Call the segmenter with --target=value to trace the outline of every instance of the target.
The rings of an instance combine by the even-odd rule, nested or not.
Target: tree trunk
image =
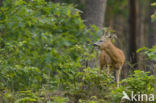
[[[106,1],[108,0],[86,0],[85,4],[85,8],[83,16],[84,21],[85,19],[85,24],[90,28],[91,25],[95,25],[101,29],[103,28],[104,24],[104,17],[106,5]],[[94,59],[87,61],[86,62],[86,67],[89,67],[94,68],[92,67],[97,67],[97,66],[99,63],[99,58],[94,58]]]
[[[138,43],[137,47],[138,49],[144,47],[147,40],[146,38],[146,34],[148,34],[147,26],[148,27],[146,20],[148,20],[148,15],[147,17],[148,12],[148,8],[149,10],[148,6],[150,2],[148,1],[141,2],[143,1],[141,0],[139,0],[138,4],[139,2],[138,8],[139,6],[138,21],[138,34],[140,35],[137,35],[137,45]],[[145,70],[146,66],[146,61],[143,59],[145,59],[143,53],[139,53],[137,54],[138,56],[137,55],[138,59],[137,57],[138,63],[138,68],[144,70]]]
[[[0,8],[2,5],[2,1],[4,0],[0,0]]]
[[[136,42],[137,36],[137,27],[138,23],[137,25],[138,21],[137,19],[138,15],[137,17],[138,12],[137,7],[137,1],[135,0],[129,0],[129,21],[130,19],[129,24],[129,28],[130,32],[129,39],[129,58],[132,64],[136,64],[137,62],[137,56],[136,52],[137,48],[137,40]]]
[[[85,21],[85,23],[89,28],[89,26],[94,24],[95,25],[100,28],[103,28],[104,22],[104,17],[106,5],[106,1],[108,0],[86,0],[86,3],[84,15],[85,19],[84,17]]]
[[[148,35],[148,47],[150,48],[156,43],[155,39],[156,40],[155,34],[156,32],[155,26],[156,28],[156,22],[152,22],[154,23],[150,22],[153,20],[151,20],[151,16],[154,12],[155,8],[151,7],[151,3],[153,3],[153,1],[151,0],[149,2],[149,12],[148,16],[149,14],[148,21],[149,24],[147,25],[149,25],[148,30],[149,30]]]
[[[129,0],[130,10],[130,16],[129,14],[130,20],[129,26],[130,32],[130,37],[129,48],[130,46],[129,51],[129,57],[131,61],[132,64],[136,64],[135,67],[138,67],[140,69],[145,70],[146,65],[143,54],[141,53],[136,53],[137,49],[141,48],[145,46],[146,41],[147,27],[146,23],[147,17],[146,15],[148,10],[147,10],[149,2],[150,1],[146,1],[142,2],[142,0]]]

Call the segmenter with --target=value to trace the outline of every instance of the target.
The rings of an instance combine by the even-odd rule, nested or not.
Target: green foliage
[[[124,91],[129,95],[131,95],[132,90],[134,93],[135,94],[139,93],[144,94],[148,94],[146,95],[153,93],[154,93],[154,84],[156,83],[156,79],[155,77],[151,75],[152,76],[148,76],[149,74],[148,72],[140,71],[141,70],[137,70],[133,72],[135,73],[131,75],[127,78],[121,81],[121,84],[124,84],[119,88],[118,88],[112,92],[113,94],[113,101],[116,102],[114,101],[120,102],[122,97],[123,97],[123,96],[122,92]]]
[[[107,103],[105,102],[109,103],[109,102],[102,99],[98,99],[96,96],[92,96],[90,99],[86,100],[81,100],[80,98],[79,103]]]
[[[85,7],[85,4],[86,0],[62,0],[61,3],[74,4],[76,7],[77,8],[82,11],[84,11]]]
[[[85,68],[84,61],[88,61],[96,56],[92,46],[93,42],[101,35],[104,34],[94,25],[91,29],[87,29],[80,17],[79,10],[75,9],[73,5],[61,4],[55,4],[51,2],[46,2],[43,0],[4,0],[3,5],[0,9],[0,76],[0,98],[2,98],[5,103],[65,103],[69,102],[78,101],[81,103],[101,103],[105,102],[110,103],[112,97],[111,90],[115,89],[114,77],[105,73],[104,71],[101,71],[97,68]],[[150,80],[151,83],[150,76],[144,75],[145,76],[143,79]],[[131,83],[134,79],[127,79],[125,83]],[[134,76],[138,75],[142,75],[138,72],[139,73]],[[131,88],[135,90],[137,88]]]
[[[149,58],[150,59],[156,61],[156,45],[155,45],[151,48],[144,47],[137,50],[137,52],[139,52],[143,51],[143,53],[147,55]],[[156,10],[153,15],[151,16],[152,18],[153,23],[156,19]],[[155,6],[156,6],[156,3],[153,3],[150,5]]]
[[[154,13],[151,17],[152,18],[152,22],[156,21],[156,9]],[[156,2],[155,2],[150,5],[155,6],[156,6]]]
[[[44,95],[42,99],[39,91],[43,89],[48,90],[70,90],[68,94],[71,94],[74,90],[73,94],[76,95],[82,88],[81,84],[84,85],[82,81],[83,73],[81,75],[80,69],[85,67],[81,64],[95,57],[95,53],[92,49],[92,44],[97,38],[97,34],[99,35],[103,33],[95,26],[91,29],[87,29],[79,15],[79,11],[72,6],[74,5],[59,4],[55,4],[51,2],[46,2],[43,0],[34,0],[30,1],[20,0],[8,0],[3,2],[3,5],[0,9],[0,69],[0,89],[2,90],[1,95],[6,103],[16,102],[17,103],[38,102],[43,101],[41,102],[53,103],[62,102],[66,102],[66,100],[63,96],[61,97],[52,98],[51,101],[46,100],[47,96],[48,95]],[[91,80],[89,76],[87,82]],[[82,82],[76,82],[80,80]]]
[[[33,67],[24,67],[17,65],[14,67],[8,67],[10,66],[3,68],[2,67],[0,71],[0,75],[1,83],[0,81],[1,89],[10,88],[12,90],[23,90],[33,88],[40,88],[40,85],[37,85],[41,83],[42,79],[41,75],[41,71],[37,68]]]
[[[104,71],[100,72],[100,70],[96,68],[92,69],[91,68],[87,68],[86,70],[85,68],[83,72],[80,72],[76,73],[74,80],[75,81],[69,82],[70,86],[67,87],[70,87],[68,94],[75,96],[80,96],[80,98],[89,98],[93,96],[97,96],[98,98],[107,100],[109,98],[110,88],[112,88],[114,85],[114,81],[112,76],[110,75],[106,75],[106,73]]]
[[[68,101],[68,98],[60,98],[60,97],[56,97],[54,98],[55,101],[54,102],[51,102],[51,103],[66,103]],[[50,102],[49,102],[50,103]]]
[[[125,10],[129,8],[127,8],[128,2],[129,1],[123,0],[117,0],[119,1],[115,0],[108,0],[107,3],[108,6],[107,7],[109,11],[113,11],[111,13],[111,15],[114,15],[114,13],[117,14],[121,14],[125,16],[128,16],[127,10]]]
[[[67,72],[71,71],[75,71],[81,67],[80,62],[85,59],[84,57],[85,55],[89,56],[91,45],[86,45],[86,41],[88,44],[92,43],[92,40],[88,39],[88,35],[96,35],[95,33],[91,33],[91,30],[88,30],[83,23],[79,15],[79,12],[71,5],[66,5],[54,4],[50,2],[47,3],[43,0],[35,0],[27,2],[23,0],[17,0],[13,1],[12,0],[8,1],[4,1],[3,6],[0,10],[0,31],[1,37],[0,42],[1,46],[0,50],[1,76],[1,81],[5,80],[16,83],[15,81],[22,81],[28,83],[32,85],[40,82],[45,83],[47,82],[47,77],[54,80],[56,72],[63,71]],[[22,82],[18,87],[18,85],[13,89],[24,89]],[[32,77],[29,75],[36,75],[36,76]],[[18,78],[21,80],[14,80]],[[37,73],[33,74],[33,71]]]
[[[156,61],[156,45],[155,45],[151,48],[144,47],[137,50],[137,52],[141,52],[141,51],[146,55],[147,55],[149,59]]]
[[[44,87],[43,88],[37,91],[31,90],[28,88],[29,90],[19,91],[15,92],[9,91],[5,91],[5,94],[3,98],[6,103],[14,102],[17,103],[27,103],[31,102],[51,103],[66,103],[78,100],[81,103],[102,103],[103,101],[108,102],[110,101],[111,95],[111,88],[114,88],[114,81],[112,76],[110,75],[106,75],[106,73],[104,71],[100,72],[100,70],[96,68],[94,69],[88,68],[81,72],[76,72],[73,76],[72,72],[71,74],[64,73],[56,75],[58,76],[56,82],[63,89],[58,89],[52,90],[54,89],[48,89]],[[63,78],[69,75],[69,78]]]

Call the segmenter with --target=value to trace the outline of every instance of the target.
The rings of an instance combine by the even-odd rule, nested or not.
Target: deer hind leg
[[[108,66],[107,64],[106,69],[107,74],[110,74],[110,69],[111,69],[109,64]]]
[[[119,89],[119,85],[120,77],[121,67],[117,69],[116,72],[116,78],[117,86]]]
[[[103,64],[100,64],[100,69],[102,72],[104,65]]]
[[[100,64],[100,72],[101,74],[104,66],[101,62]]]

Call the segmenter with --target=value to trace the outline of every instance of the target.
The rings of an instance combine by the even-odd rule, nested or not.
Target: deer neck
[[[107,43],[107,46],[105,47],[105,51],[106,51],[108,55],[109,53],[109,56],[113,59],[111,60],[117,61],[115,60],[119,58],[118,57],[117,48],[111,43],[113,42],[111,42]]]

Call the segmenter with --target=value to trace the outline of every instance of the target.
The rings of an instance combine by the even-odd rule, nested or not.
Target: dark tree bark
[[[130,12],[128,13],[130,13],[129,17],[130,21],[129,26],[130,31],[129,40],[130,38],[129,45],[129,57],[131,61],[132,64],[138,64],[134,67],[138,67],[140,69],[145,70],[146,66],[146,61],[145,63],[144,57],[142,53],[136,53],[137,49],[144,47],[147,40],[146,39],[146,34],[148,34],[147,29],[147,25],[146,21],[148,17],[146,16],[147,14],[149,1],[146,1],[142,2],[142,0],[129,0],[129,5],[130,9],[129,7]]]
[[[137,42],[138,46],[137,44],[137,49],[141,48],[145,46],[147,40],[146,38],[146,34],[148,34],[148,30],[147,29],[148,25],[146,20],[148,20],[148,15],[147,17],[148,11],[148,5],[150,5],[150,3],[151,2],[147,1],[142,2],[142,0],[138,0],[138,7],[139,11],[138,16],[138,29]],[[145,70],[146,66],[146,62],[144,56],[142,52],[138,53],[137,52],[138,68],[144,70]]]
[[[148,23],[149,26],[148,29],[149,30],[148,35],[148,47],[150,48],[156,43],[155,39],[156,40],[155,34],[156,32],[155,26],[156,28],[156,22],[151,22],[152,20],[151,21],[151,16],[154,12],[154,11],[156,8],[152,7],[151,4],[152,3],[154,2],[151,0],[149,2],[149,6],[148,4],[149,8],[148,11],[149,9],[148,20],[149,25]]]
[[[135,0],[129,0],[129,29],[130,33],[129,38],[129,58],[132,64],[136,64],[137,62],[137,56],[136,52],[137,48],[137,40],[136,42],[137,38],[137,22],[138,24],[137,17],[138,12],[137,7],[137,1]]]
[[[106,5],[106,1],[108,0],[86,0],[85,4],[85,8],[84,12],[83,17],[84,20],[86,25],[89,27],[92,25],[95,25],[101,29],[103,28],[104,24],[104,17]],[[86,67],[90,67],[94,68],[92,67],[97,67],[99,58],[95,58],[89,61],[86,61]]]
[[[2,1],[4,0],[0,0],[0,8],[2,5]]]
[[[108,0],[86,0],[86,3],[84,15],[85,19],[84,17],[85,21],[85,23],[88,27],[93,24],[100,28],[102,28],[104,24],[104,17],[106,5],[106,1]]]

